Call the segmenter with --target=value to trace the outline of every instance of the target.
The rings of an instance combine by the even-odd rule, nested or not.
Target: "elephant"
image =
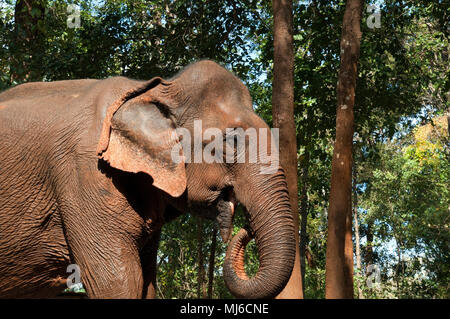
[[[260,156],[254,161],[215,162],[186,160],[195,156],[195,150],[186,149],[186,140],[179,129],[195,134],[195,122],[201,121],[203,131],[213,127],[224,133],[224,142],[236,139],[235,128],[256,128],[259,136],[270,127],[255,113],[249,90],[238,77],[214,61],[200,60],[185,67],[172,77],[155,77],[147,81],[140,81],[118,76],[108,78],[24,83],[0,93],[0,298],[52,298],[64,289],[68,281],[68,265],[76,265],[88,298],[155,298],[158,244],[162,226],[182,214],[193,214],[217,221],[222,238],[228,245],[223,271],[224,280],[233,295],[240,298],[273,298],[282,291],[291,275],[295,256],[294,224],[284,172],[277,160],[273,172],[260,173],[265,164]],[[245,274],[243,259],[245,246],[252,237],[256,243],[260,260],[259,270],[251,279]],[[234,213],[237,205],[244,207],[248,224],[231,239]],[[249,150],[233,148],[232,156],[248,156]],[[205,149],[207,139],[200,141],[200,148]]]

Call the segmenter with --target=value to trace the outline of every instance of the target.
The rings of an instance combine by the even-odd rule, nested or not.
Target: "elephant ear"
[[[163,91],[167,92],[167,87],[161,89],[161,85],[168,85],[160,78],[155,78],[140,87],[129,91],[107,109],[99,142],[97,148],[97,154],[114,168],[133,173],[143,172],[153,177],[153,185],[174,197],[180,196],[186,190],[186,178],[184,158],[180,141],[176,132],[176,126],[170,111],[170,99],[163,96]]]

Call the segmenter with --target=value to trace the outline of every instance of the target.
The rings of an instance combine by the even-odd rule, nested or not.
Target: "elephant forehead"
[[[215,119],[216,123],[220,123],[219,127],[236,128],[241,128],[246,129],[251,127],[256,128],[269,128],[267,124],[251,109],[246,108],[239,104],[235,104],[223,102],[217,102],[217,107],[212,109],[210,114],[207,115]],[[213,115],[212,112],[216,112]]]

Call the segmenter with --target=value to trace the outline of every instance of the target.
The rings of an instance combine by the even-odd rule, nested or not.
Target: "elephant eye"
[[[237,128],[233,128],[231,129],[227,129],[225,134],[224,135],[224,141],[227,142],[237,141],[238,137],[238,132]]]

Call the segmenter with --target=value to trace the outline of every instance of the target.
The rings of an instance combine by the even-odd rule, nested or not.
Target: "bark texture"
[[[352,204],[351,200],[352,184],[352,147],[354,128],[354,111],[355,93],[361,34],[360,25],[363,4],[361,0],[347,0],[343,21],[342,33],[340,46],[341,50],[341,61],[337,89],[337,100],[336,137],[332,162],[331,184],[328,215],[328,231],[326,261],[326,288],[325,292],[326,298],[353,298],[353,248],[351,244],[352,233],[351,220]]]
[[[285,298],[294,299],[303,298],[302,280],[300,266],[299,241],[298,228],[299,230],[298,205],[297,163],[296,129],[294,119],[294,63],[293,40],[293,8],[292,1],[286,0],[273,0],[273,6],[274,28],[274,59],[273,82],[272,105],[273,127],[280,129],[279,140],[280,162],[285,171],[289,194],[290,202],[294,219],[296,252],[294,267],[289,281],[284,289],[277,298]]]

